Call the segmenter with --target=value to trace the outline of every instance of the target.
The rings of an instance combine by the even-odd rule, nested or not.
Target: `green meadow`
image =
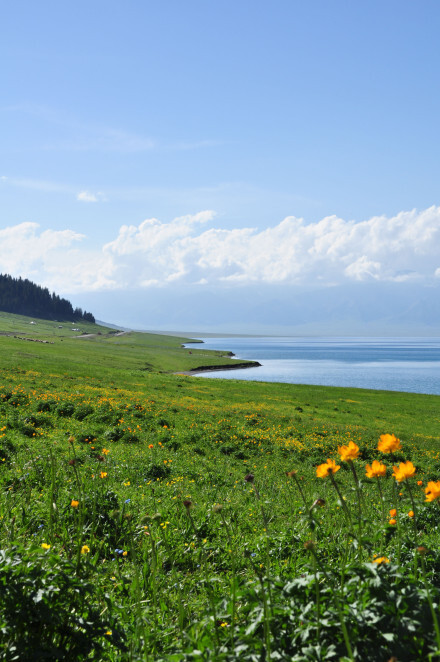
[[[215,661],[424,660],[440,660],[440,396],[200,378],[181,374],[202,366],[231,365],[233,360],[219,352],[181,347],[189,339],[134,332],[123,333],[88,323],[51,322],[0,313],[0,659],[10,662],[34,660]]]

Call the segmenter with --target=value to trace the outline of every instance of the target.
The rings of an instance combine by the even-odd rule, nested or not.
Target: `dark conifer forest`
[[[92,314],[78,307],[74,309],[71,303],[67,300],[32,282],[27,279],[15,278],[9,275],[0,274],[0,310],[6,312],[45,319],[51,319],[61,321],[86,321],[95,323],[95,319]]]

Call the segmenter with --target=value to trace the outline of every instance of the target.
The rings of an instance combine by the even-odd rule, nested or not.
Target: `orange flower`
[[[392,518],[389,520],[389,524],[393,526],[396,525],[396,519]]]
[[[440,481],[429,481],[426,488],[425,489],[426,498],[425,502],[431,502],[435,500],[440,497]]]
[[[79,506],[79,501],[77,500],[73,500],[72,498],[71,503],[71,507],[76,508]]]
[[[388,563],[390,562],[388,558],[386,557],[379,557],[373,560],[373,562],[377,564]]]
[[[391,517],[395,517],[397,514],[397,510],[395,509],[391,509],[389,512],[389,513]]]
[[[107,472],[101,472],[100,475],[101,478],[103,478],[107,477]]]
[[[404,462],[400,462],[399,467],[393,466],[393,475],[397,482],[401,482],[409,478],[413,477],[416,471],[415,467],[411,461]]]
[[[401,446],[400,439],[396,438],[394,434],[384,434],[380,436],[380,440],[378,443],[378,450],[384,453],[390,453],[395,451],[400,450]]]
[[[148,448],[151,449],[155,448],[154,447],[154,445],[153,444],[149,444]]]
[[[317,467],[316,472],[317,477],[325,477],[330,474],[334,474],[340,469],[340,465],[336,465],[336,463],[334,460],[328,459],[326,463],[322,464]]]
[[[408,516],[411,518],[415,517],[414,516],[414,511],[410,510],[408,513]]]
[[[377,460],[374,460],[371,465],[366,465],[366,476],[369,478],[384,476],[386,475],[386,471],[387,469],[385,465]]]
[[[420,486],[424,483],[422,482],[424,481],[420,480],[418,482],[417,480],[417,485]]]
[[[343,445],[338,448],[338,452],[341,457],[341,461],[351,461],[357,458],[359,454],[359,447],[351,440],[348,445]]]

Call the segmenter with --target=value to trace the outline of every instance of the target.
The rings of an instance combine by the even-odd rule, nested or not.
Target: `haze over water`
[[[324,385],[433,394],[440,394],[440,337],[402,338],[397,337],[375,338],[310,337],[202,338],[204,345],[191,345],[191,350],[210,349],[232,351],[238,359],[247,359],[259,361],[262,367],[201,373],[203,377],[291,383],[296,384]]]

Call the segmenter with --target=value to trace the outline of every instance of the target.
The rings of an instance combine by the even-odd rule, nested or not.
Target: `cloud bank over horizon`
[[[215,225],[215,212],[209,210],[163,222],[155,218],[146,219],[138,225],[122,225],[116,237],[97,248],[90,247],[87,236],[68,229],[41,231],[37,223],[26,222],[0,230],[0,272],[28,278],[64,294],[191,285],[208,286],[223,289],[233,286],[272,285],[305,285],[317,287],[365,282],[415,283],[421,286],[440,283],[440,207],[434,206],[424,210],[403,211],[392,217],[376,216],[361,222],[347,221],[336,216],[328,216],[317,222],[307,223],[301,218],[289,216],[277,224],[261,230],[254,228],[224,229]]]

